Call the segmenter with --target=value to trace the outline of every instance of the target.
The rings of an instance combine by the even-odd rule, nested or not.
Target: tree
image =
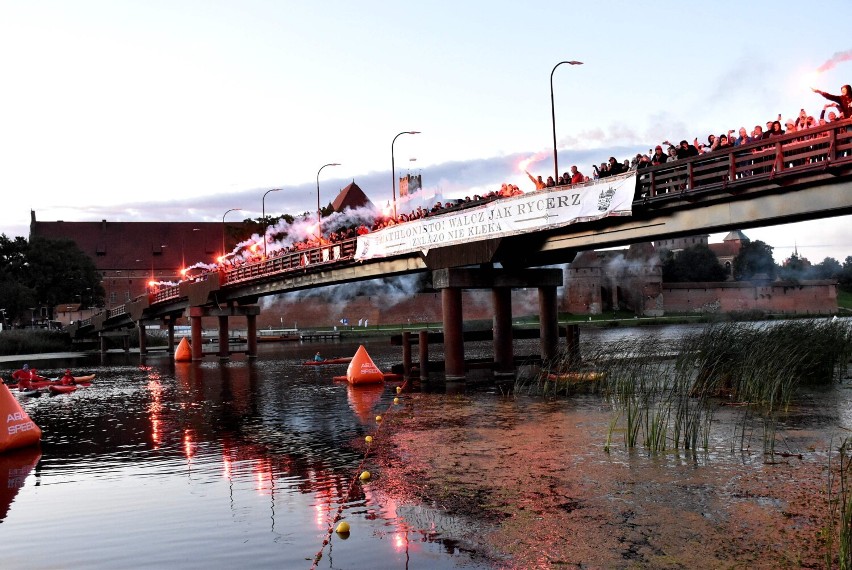
[[[842,266],[841,271],[837,277],[840,289],[847,291],[852,291],[852,256],[847,256]]]
[[[733,266],[734,278],[739,281],[744,280],[750,280],[756,277],[764,277],[774,281],[776,266],[772,254],[773,248],[760,240],[744,243],[739,253],[734,259]]]
[[[682,250],[675,254],[669,251],[664,258],[662,267],[663,281],[672,283],[681,282],[713,282],[724,281],[726,277],[725,268],[721,265],[713,252],[706,245],[698,244]]]
[[[814,276],[818,279],[837,279],[842,271],[842,266],[838,261],[830,257],[826,257],[825,259],[814,267]]]
[[[27,255],[28,263],[28,284],[36,293],[38,304],[45,306],[51,310],[56,304],[73,302],[77,297],[88,297],[90,292],[93,304],[102,303],[104,294],[99,273],[93,261],[77,247],[73,241],[67,239],[53,240],[37,237],[30,242]]]
[[[794,252],[789,258],[785,260],[778,271],[778,275],[781,279],[793,281],[808,279],[814,274],[814,270],[810,262],[806,259],[800,257]]]

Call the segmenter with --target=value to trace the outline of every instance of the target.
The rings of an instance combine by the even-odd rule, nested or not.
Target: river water
[[[821,545],[812,539],[826,523],[817,503],[825,500],[826,465],[837,436],[852,427],[849,394],[842,385],[807,393],[779,430],[789,457],[769,465],[759,453],[730,452],[728,440],[735,422],[721,410],[711,451],[696,458],[671,454],[655,458],[627,451],[616,444],[608,454],[602,449],[613,414],[607,402],[595,393],[554,401],[484,389],[453,393],[404,391],[395,405],[397,383],[357,389],[331,378],[345,373],[345,366],[302,366],[319,349],[325,357],[353,355],[358,343],[262,344],[256,362],[236,356],[228,362],[176,363],[164,353],[146,356],[123,352],[28,361],[49,377],[67,368],[98,374],[93,384],[72,394],[19,399],[43,433],[41,448],[8,455],[0,465],[0,557],[2,568],[267,568],[408,569],[578,567],[776,567],[819,558]],[[364,344],[378,366],[385,370],[401,360],[401,349],[380,338]],[[657,329],[596,331],[591,336],[639,334],[664,338],[683,334],[689,327],[662,327]],[[348,537],[330,531],[338,517],[352,526]],[[466,346],[468,357],[488,354],[488,344]],[[24,361],[0,362],[3,378]],[[535,343],[516,343],[516,353],[535,352]],[[370,482],[357,480],[364,469],[374,473]],[[780,532],[796,548],[794,553],[778,539]],[[378,441],[368,450],[366,436],[373,435]]]

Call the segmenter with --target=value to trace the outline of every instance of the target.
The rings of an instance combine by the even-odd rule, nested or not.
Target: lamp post
[[[229,213],[233,211],[239,211],[243,208],[233,208],[225,211],[222,217],[222,256],[224,257],[226,254],[226,241],[225,237],[226,235],[225,216]]]
[[[275,188],[267,191],[263,194],[262,201],[262,214],[264,230],[263,236],[264,252],[264,260],[267,256],[267,242],[266,236],[267,224],[265,214],[265,196],[271,192],[280,191],[280,188]]]
[[[320,224],[321,220],[320,193],[319,178],[320,173],[325,167],[330,166],[337,166],[341,163],[329,163],[324,165],[318,170],[317,175],[317,223],[318,237],[322,238],[322,233]]]
[[[420,134],[420,131],[404,131],[397,134],[394,138],[392,142],[392,185],[393,207],[393,212],[394,218],[395,220],[397,215],[396,208],[396,176],[395,172],[394,151],[394,143],[398,137],[404,134]]]
[[[582,65],[583,62],[572,60],[568,61],[562,61],[556,64],[553,68],[550,77],[550,95],[551,99],[553,143],[554,165],[554,181],[558,180],[558,168],[557,147],[556,138],[555,113],[553,83],[553,77],[554,73],[559,66],[563,64],[576,65]]]

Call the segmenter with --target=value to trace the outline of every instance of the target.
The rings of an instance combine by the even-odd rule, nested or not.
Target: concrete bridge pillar
[[[246,315],[247,327],[247,358],[257,358],[258,354],[257,329],[257,314],[248,311]]]
[[[167,350],[168,354],[173,355],[175,351],[175,328],[174,319],[169,319],[167,322],[168,346]]]
[[[544,361],[549,361],[555,359],[558,353],[558,303],[556,286],[544,286],[538,288],[539,296],[540,333],[541,349],[541,356]]]
[[[463,336],[462,289],[455,287],[447,287],[441,290],[442,298],[442,309],[444,336],[445,366],[445,375],[447,380],[463,380],[465,376],[465,370]]]
[[[203,355],[202,320],[202,309],[199,307],[191,307],[190,310],[191,344],[192,360],[194,361],[203,359]]]
[[[493,331],[494,361],[497,372],[510,372],[514,370],[513,338],[512,329],[511,289],[504,287],[492,288],[492,297],[494,308]]]
[[[147,348],[146,329],[144,324],[142,320],[137,321],[137,325],[139,336],[139,345],[140,355],[146,355],[148,352]]]
[[[404,331],[402,334],[403,374],[406,379],[410,376],[411,372],[412,358],[412,354],[411,339],[412,335],[410,331]]]
[[[229,357],[229,330],[228,315],[218,315],[218,355],[220,360],[227,360]]]
[[[580,338],[579,325],[573,324],[566,327],[566,339],[568,358],[571,365],[579,364],[580,360]]]
[[[107,351],[107,340],[105,336],[101,335],[99,339],[99,345],[101,354],[102,353],[106,353]]]
[[[418,340],[419,342],[418,346],[419,354],[419,374],[421,382],[428,382],[429,354],[429,335],[428,331],[420,331]]]

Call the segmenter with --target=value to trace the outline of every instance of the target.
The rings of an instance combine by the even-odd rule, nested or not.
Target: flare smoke
[[[817,68],[817,71],[821,73],[832,69],[839,63],[846,61],[852,60],[852,50],[847,50],[847,51],[835,53],[830,59]]]

